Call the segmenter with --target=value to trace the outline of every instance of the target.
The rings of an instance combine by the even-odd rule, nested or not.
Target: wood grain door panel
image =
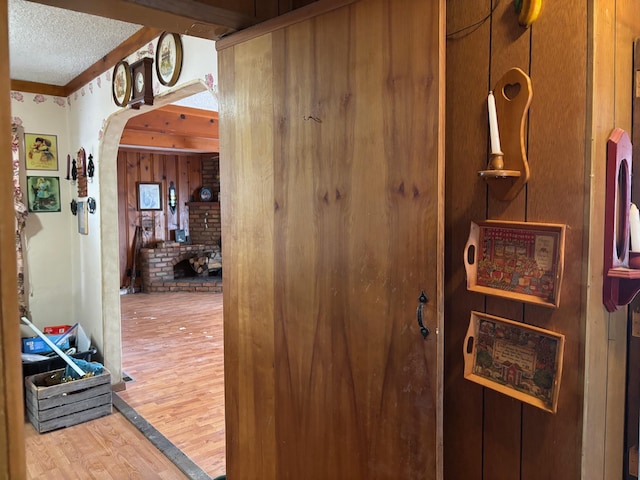
[[[221,153],[223,253],[225,260],[225,367],[227,422],[227,472],[230,478],[325,479],[438,478],[441,452],[440,335],[435,333],[439,325],[442,266],[440,116],[439,2],[369,0],[308,20],[219,52],[221,81]],[[424,314],[432,335],[423,340],[416,321],[416,309],[421,289],[430,297]],[[418,63],[413,53],[422,52]]]

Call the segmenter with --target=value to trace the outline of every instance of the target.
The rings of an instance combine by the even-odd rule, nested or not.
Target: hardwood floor
[[[127,383],[126,391],[117,394],[213,478],[225,473],[224,390],[223,363],[222,294],[175,292],[177,293],[150,294],[138,293],[121,297],[122,313],[123,370],[135,380]]]
[[[38,434],[30,423],[25,424],[25,435],[27,470],[27,480],[84,480],[88,479],[119,480],[126,478],[176,480],[187,478],[169,459],[158,450],[124,417],[116,412],[110,415],[74,426],[42,434]]]
[[[225,474],[224,393],[222,315],[222,294],[177,292],[164,294],[137,294],[121,296],[122,314],[123,370],[134,379],[126,384],[126,390],[117,394],[212,478]],[[114,414],[71,427],[39,435],[28,422],[25,427],[28,479],[117,479],[128,478],[151,479],[182,479],[187,477],[143,436],[133,425],[114,409]]]

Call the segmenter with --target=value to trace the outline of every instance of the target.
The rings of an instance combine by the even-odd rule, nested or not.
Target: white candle
[[[631,202],[629,213],[629,220],[631,243],[631,251],[640,251],[640,212],[635,204]]]
[[[488,104],[489,122],[490,131],[491,153],[502,153],[500,142],[498,124],[495,101],[494,97],[493,92],[489,92],[488,100]]]

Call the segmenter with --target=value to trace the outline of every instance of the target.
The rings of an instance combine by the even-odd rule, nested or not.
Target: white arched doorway
[[[103,352],[105,364],[116,380],[116,389],[122,385],[122,348],[121,333],[119,251],[118,224],[118,202],[113,200],[118,197],[117,170],[117,157],[122,133],[129,119],[157,108],[171,104],[209,89],[202,80],[194,80],[157,95],[154,99],[154,105],[139,110],[131,109],[124,109],[116,112],[107,118],[99,153],[101,160],[99,164],[100,172],[101,238],[101,271],[102,318],[104,345]]]

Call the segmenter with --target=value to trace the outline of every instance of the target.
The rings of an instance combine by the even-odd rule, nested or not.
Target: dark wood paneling
[[[445,318],[446,322],[445,343],[444,421],[444,478],[452,480],[481,480],[483,471],[483,388],[463,378],[463,344],[472,310],[484,311],[484,296],[467,292],[463,258],[471,221],[486,219],[487,188],[476,172],[487,167],[488,122],[486,108],[486,98],[489,86],[490,22],[486,22],[475,29],[462,32],[447,40],[446,140],[445,237]],[[447,0],[447,33],[454,33],[486,16],[491,10],[491,0],[472,2],[464,0]]]
[[[545,13],[532,29],[531,52],[531,67],[534,89],[534,97],[529,119],[529,153],[532,175],[528,185],[527,220],[563,223],[567,225],[564,274],[560,307],[556,310],[526,307],[526,322],[565,334],[564,368],[557,412],[554,416],[529,407],[523,413],[522,479],[552,478],[577,479],[581,478],[583,376],[584,366],[584,331],[582,305],[586,287],[583,282],[583,270],[586,253],[583,249],[585,233],[583,218],[586,198],[584,186],[589,183],[585,167],[585,148],[587,80],[587,11],[584,0],[571,0],[563,4],[545,3]],[[564,93],[557,91],[558,81],[563,85]],[[566,176],[566,172],[571,172],[570,182]]]
[[[128,269],[131,269],[136,226],[143,226],[143,239],[142,246],[153,245],[160,241],[173,240],[173,229],[188,229],[188,208],[185,204],[192,200],[192,196],[202,184],[202,161],[211,155],[197,154],[185,154],[167,153],[121,149],[118,155],[118,183],[120,255],[121,286],[129,285]],[[163,211],[139,211],[137,207],[137,185],[139,181],[150,182],[162,182],[162,191]],[[176,186],[177,200],[176,214],[172,214],[168,208],[167,199],[169,183],[173,180]]]
[[[523,404],[489,389],[484,390],[484,410],[483,479],[516,479],[520,471],[521,459],[521,423]],[[508,2],[492,2],[495,9],[491,23],[491,48],[488,91],[493,89],[496,84],[508,70],[516,66],[529,75],[530,43],[530,30],[523,30],[516,21],[504,21],[504,19],[515,19],[513,5]],[[526,221],[527,186],[510,202],[497,200],[491,192],[487,192],[487,207],[486,218],[517,221]],[[524,321],[524,309],[522,304],[492,297],[487,297],[485,312],[515,321]],[[510,125],[498,118],[504,146],[505,137],[508,133],[519,132],[519,125]],[[488,121],[485,104],[485,128]]]
[[[584,295],[581,285],[584,193],[584,135],[586,124],[586,9],[577,1],[570,7],[546,3],[544,13],[531,29],[525,30],[518,26],[512,4],[498,4],[491,19],[468,36],[447,43],[447,232],[450,237],[447,270],[447,305],[448,319],[445,382],[445,475],[446,479],[519,480],[541,478],[579,479],[580,475],[582,384],[581,372],[584,365],[578,348],[582,333],[580,303]],[[562,223],[569,225],[561,305],[556,311],[487,296],[483,309],[490,313],[560,332],[567,336],[558,413],[552,415],[487,389],[479,400],[477,393],[478,387],[463,387],[461,334],[470,310],[480,303],[477,295],[464,291],[464,270],[461,259],[469,221],[481,218]],[[531,75],[534,93],[527,131],[527,143],[532,179],[513,201],[503,202],[469,188],[480,180],[471,178],[476,172],[462,173],[478,154],[486,158],[487,115],[486,95],[505,72],[517,66]],[[449,31],[456,30],[485,16],[491,8],[488,1],[468,9],[468,2],[447,1]],[[479,105],[477,114],[469,116],[469,105]],[[480,45],[491,58],[488,64],[485,55],[478,55]],[[501,135],[513,127],[501,124]],[[483,84],[482,77],[488,75],[489,82]],[[566,86],[559,92],[558,83]],[[478,440],[478,428],[483,434]]]

